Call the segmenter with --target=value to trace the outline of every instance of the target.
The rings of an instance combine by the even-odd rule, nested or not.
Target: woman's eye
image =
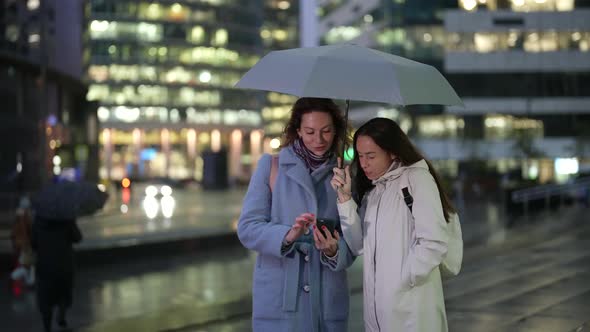
[[[312,135],[315,133],[313,132],[306,132],[307,135]]]

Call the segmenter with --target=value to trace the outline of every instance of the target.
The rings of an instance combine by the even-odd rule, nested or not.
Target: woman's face
[[[329,113],[316,111],[308,112],[302,116],[300,128],[297,130],[299,137],[301,137],[306,148],[314,154],[318,156],[323,156],[332,146],[335,136],[335,130],[333,121],[331,116]]]
[[[357,137],[356,148],[360,164],[361,167],[368,179],[373,180],[377,179],[383,175],[389,168],[395,158],[395,156],[378,146],[371,137],[362,135]]]

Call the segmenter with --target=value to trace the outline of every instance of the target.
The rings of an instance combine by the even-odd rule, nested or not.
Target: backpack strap
[[[408,187],[403,187],[402,190],[402,192],[404,200],[410,211],[411,212],[412,212],[413,200],[413,198],[409,191]]]
[[[271,166],[269,178],[269,184],[271,191],[272,192],[274,188],[274,184],[275,184],[278,171],[279,157],[278,155],[272,155],[271,158]]]
[[[409,176],[408,172],[411,170],[405,170],[401,176],[401,178],[402,196],[411,213],[413,212],[412,209],[414,200],[409,190],[410,185],[409,180]]]

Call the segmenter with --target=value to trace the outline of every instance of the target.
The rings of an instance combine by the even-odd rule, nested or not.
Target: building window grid
[[[511,30],[513,31],[493,32],[455,33],[448,35],[447,51],[470,52],[486,53],[508,51],[520,51],[536,53],[540,52],[573,51],[588,52],[590,49],[590,32],[586,31],[562,31],[548,30],[544,31],[532,30],[523,31],[519,30]]]

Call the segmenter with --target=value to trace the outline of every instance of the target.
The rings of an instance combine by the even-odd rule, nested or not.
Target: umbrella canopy
[[[283,50],[271,52],[265,56],[241,78],[235,87],[239,88],[271,91],[289,94],[301,97],[314,97],[387,103],[397,105],[433,104],[446,105],[462,105],[463,103],[451,86],[438,70],[431,66],[394,55],[355,45],[345,44]]]
[[[51,184],[43,188],[35,197],[33,201],[33,206],[36,215],[49,219],[74,219],[80,216],[91,214],[102,208],[108,198],[108,194],[98,189],[96,184],[88,182],[72,182],[67,181],[58,183]]]

